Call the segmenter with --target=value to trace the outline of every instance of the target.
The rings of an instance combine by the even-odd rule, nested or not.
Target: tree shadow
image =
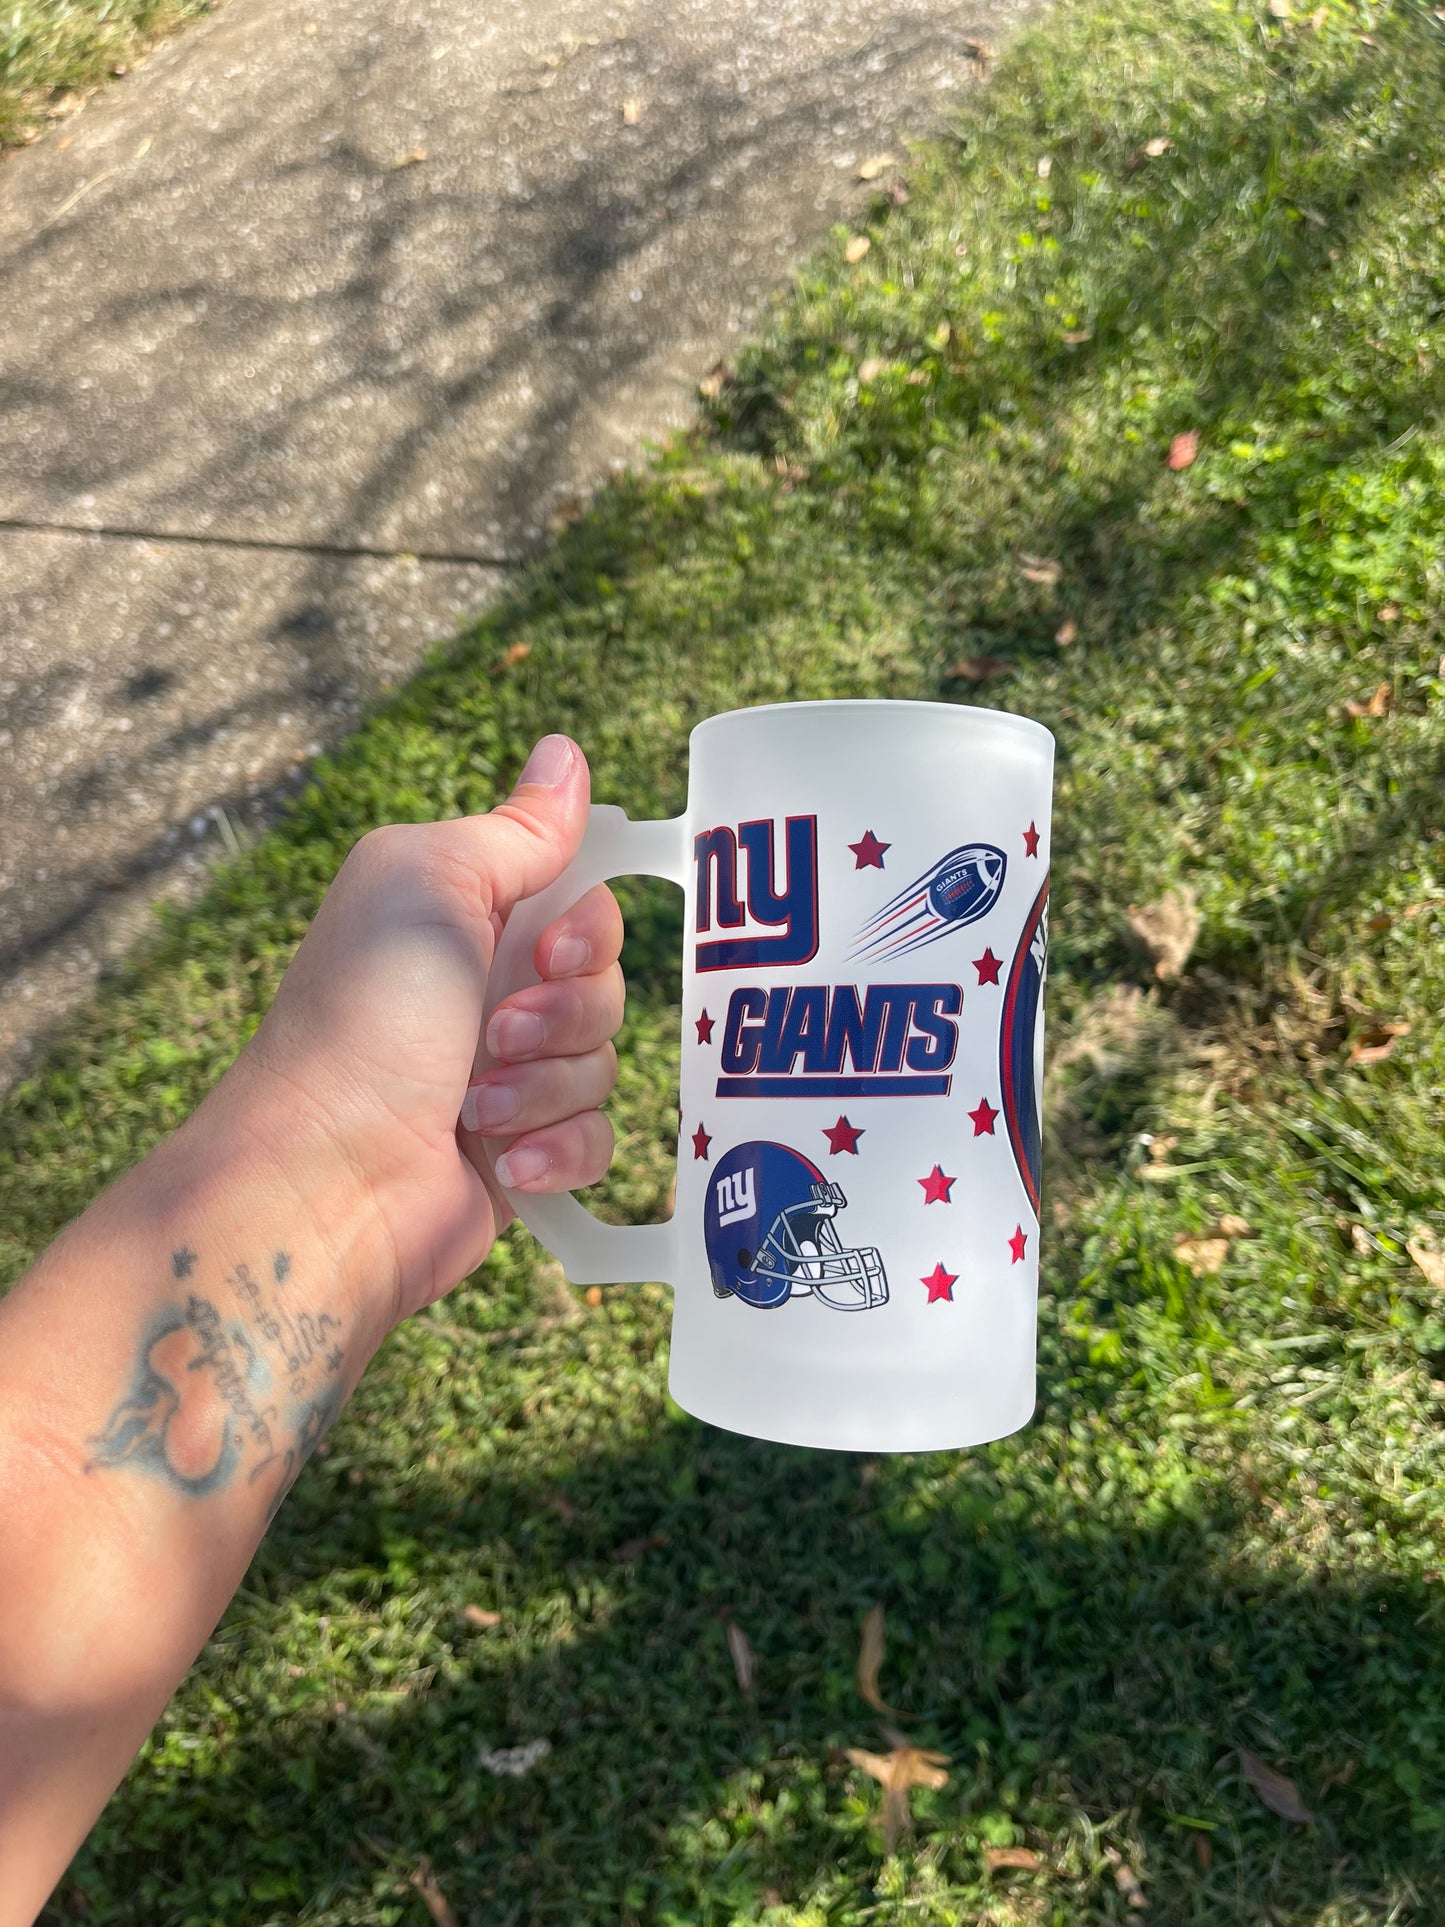
[[[412,1478],[403,1502],[368,1504],[363,1440],[341,1440],[333,1464],[315,1466],[271,1534],[218,1646],[224,1670],[242,1640],[308,1616],[320,1631],[312,1691],[223,1722],[203,1775],[138,1770],[54,1911],[69,1919],[87,1887],[140,1896],[136,1916],[165,1927],[203,1892],[202,1858],[238,1927],[272,1917],[261,1896],[341,1906],[428,1863],[462,1922],[755,1919],[774,1896],[796,1907],[831,1877],[871,1887],[881,1867],[871,1788],[845,1762],[844,1746],[879,1747],[878,1720],[857,1697],[853,1676],[862,1613],[882,1602],[890,1631],[884,1686],[914,1740],[951,1756],[949,1789],[924,1801],[920,1838],[958,1882],[977,1875],[981,1830],[1012,1813],[1030,1830],[1055,1827],[1058,1889],[1109,1918],[1114,1881],[1099,1847],[1078,1871],[1084,1817],[1111,1843],[1126,1812],[1145,1844],[1150,1917],[1171,1922],[1316,1918],[1332,1899],[1438,1892],[1439,1861],[1427,1836],[1384,1865],[1377,1839],[1408,1840],[1408,1774],[1420,1762],[1403,1682],[1437,1680],[1441,1601],[1418,1580],[1283,1570],[1238,1549],[1251,1523],[1220,1483],[1131,1524],[1067,1462],[1020,1506],[992,1455],[878,1462],[764,1446],[689,1422],[665,1421],[651,1438],[586,1455],[560,1477]],[[1240,1745],[1295,1772],[1319,1825],[1289,1828],[1267,1812],[1239,1776]],[[387,1626],[423,1609],[431,1616],[422,1670],[387,1678]],[[739,1694],[725,1635],[735,1620],[758,1659],[755,1703]],[[481,1756],[542,1739],[551,1754],[519,1778],[486,1769]],[[502,1632],[471,1630],[460,1615],[478,1599],[501,1612]],[[338,1672],[367,1673],[377,1689],[351,1704]],[[504,1634],[522,1608],[536,1616],[524,1641]]]

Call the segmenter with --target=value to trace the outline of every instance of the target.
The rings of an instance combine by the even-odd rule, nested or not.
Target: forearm
[[[355,1183],[277,1105],[257,1107],[237,1078],[61,1235],[0,1307],[0,1927],[32,1919],[226,1606],[274,1512],[383,1337],[395,1284],[386,1236]]]

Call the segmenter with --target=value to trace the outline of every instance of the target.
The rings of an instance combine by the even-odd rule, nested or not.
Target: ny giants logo
[[[774,821],[761,820],[707,830],[694,837],[696,930],[700,934],[712,930],[714,921],[721,930],[741,930],[748,921],[773,933],[714,939],[696,944],[695,965],[698,972],[733,970],[768,965],[799,965],[810,961],[818,950],[817,817],[797,816],[786,819],[783,879],[777,888]],[[740,896],[740,851],[746,858],[746,897]]]
[[[721,1177],[716,1186],[719,1225],[723,1226],[754,1217],[757,1208],[754,1170],[750,1167]]]

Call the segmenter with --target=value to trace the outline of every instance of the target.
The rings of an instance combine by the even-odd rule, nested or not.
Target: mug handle
[[[594,805],[577,855],[551,887],[514,906],[500,939],[489,976],[481,1035],[497,1005],[515,991],[540,981],[532,961],[535,945],[545,927],[595,885],[625,874],[653,875],[685,887],[685,818],[634,822],[616,805]],[[660,1281],[676,1285],[678,1243],[674,1219],[646,1226],[612,1226],[597,1219],[570,1193],[550,1195],[512,1192],[498,1182],[492,1178],[518,1217],[561,1263],[571,1283],[579,1285]],[[496,1154],[486,1141],[481,1148],[490,1168]],[[483,1045],[479,1053],[478,1070],[491,1064]]]

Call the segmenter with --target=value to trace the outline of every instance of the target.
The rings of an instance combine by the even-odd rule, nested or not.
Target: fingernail
[[[502,1153],[495,1161],[494,1170],[498,1181],[505,1187],[511,1189],[522,1188],[542,1178],[549,1170],[551,1161],[548,1153],[538,1147],[521,1145]]]
[[[518,785],[527,784],[545,787],[559,786],[570,771],[575,753],[574,746],[568,738],[558,733],[542,738],[534,748],[518,780]]]
[[[486,1082],[472,1086],[468,1089],[462,1105],[461,1118],[466,1129],[483,1132],[499,1128],[515,1116],[519,1107],[519,1098],[516,1090],[504,1084]]]
[[[590,957],[590,945],[585,939],[574,936],[562,936],[553,944],[550,960],[550,971],[553,976],[563,976],[575,974],[583,969]]]
[[[540,1050],[545,1040],[546,1028],[542,1018],[534,1012],[513,1010],[496,1012],[488,1027],[487,1046],[493,1057],[517,1059],[531,1056]]]

